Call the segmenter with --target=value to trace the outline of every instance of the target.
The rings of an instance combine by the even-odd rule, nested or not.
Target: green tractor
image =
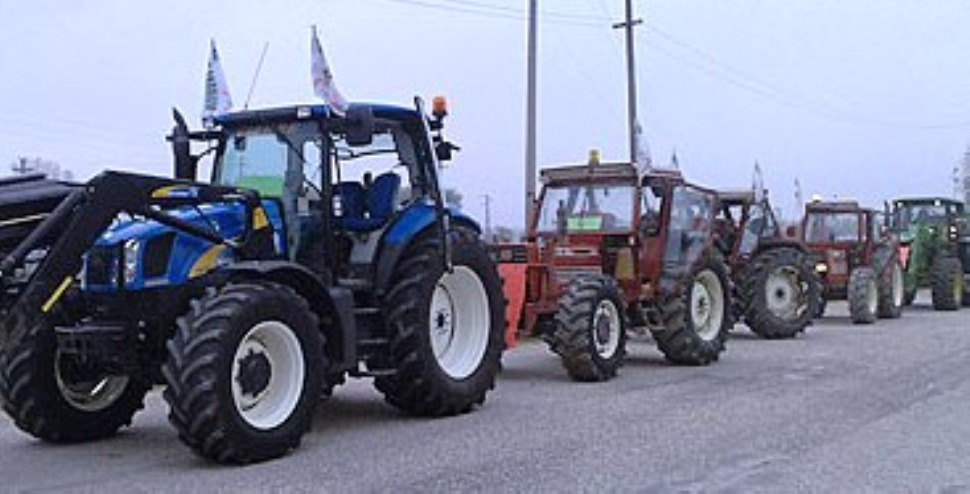
[[[905,266],[905,303],[912,304],[919,288],[931,288],[933,308],[937,310],[958,310],[961,304],[970,307],[970,227],[964,203],[950,199],[929,197],[897,199],[891,203],[891,211],[888,217],[891,230],[900,238],[900,254]]]

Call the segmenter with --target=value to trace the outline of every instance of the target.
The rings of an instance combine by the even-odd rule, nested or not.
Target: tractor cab
[[[874,220],[874,210],[863,208],[855,201],[834,201],[832,202],[814,202],[806,205],[805,215],[800,229],[802,242],[811,253],[816,271],[823,280],[827,290],[837,291],[844,295],[849,275],[855,268],[870,265],[874,240],[878,239],[879,227]]]

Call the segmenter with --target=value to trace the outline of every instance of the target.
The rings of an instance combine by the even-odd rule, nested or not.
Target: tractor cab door
[[[663,251],[663,273],[676,276],[687,273],[702,256],[711,239],[716,201],[712,194],[688,185],[682,184],[674,187],[671,192],[669,204],[669,219],[667,237]]]

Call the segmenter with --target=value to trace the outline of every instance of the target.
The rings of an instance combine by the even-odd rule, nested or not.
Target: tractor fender
[[[807,255],[808,252],[803,243],[797,240],[781,238],[765,238],[760,241],[758,248],[755,254],[758,255],[765,251],[780,248],[788,248],[796,250]]]
[[[357,333],[353,295],[350,289],[345,287],[326,287],[314,273],[302,265],[287,261],[277,260],[267,261],[244,261],[219,269],[219,273],[213,273],[225,282],[254,280],[269,281],[290,287],[306,300],[311,308],[321,319],[321,330],[326,338],[326,353],[331,367],[328,371],[341,371],[354,368],[357,363]]]
[[[384,234],[378,251],[375,281],[375,292],[378,296],[382,296],[390,284],[392,276],[402,255],[415,240],[425,234],[433,234],[437,220],[434,204],[428,202],[422,202],[413,204],[394,220]],[[453,208],[448,208],[448,214],[449,232],[459,227],[469,229],[480,235],[482,229],[472,218]]]

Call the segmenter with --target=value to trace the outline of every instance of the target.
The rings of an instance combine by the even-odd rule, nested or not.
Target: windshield
[[[948,206],[943,204],[933,204],[907,204],[903,205],[896,210],[894,221],[896,229],[901,230],[907,230],[915,226],[922,225],[945,225],[947,221]]]
[[[536,231],[542,233],[566,232],[570,233],[585,232],[622,232],[631,230],[634,210],[635,187],[631,184],[591,184],[587,185],[553,185],[545,188]]]
[[[244,187],[254,189],[264,195],[275,197],[281,197],[283,189],[283,179],[287,166],[289,147],[284,141],[279,139],[276,133],[266,127],[242,130],[230,136],[225,144],[225,150],[221,155],[215,170],[214,182],[221,185]]]
[[[804,234],[806,242],[855,242],[860,240],[859,214],[855,213],[808,213]]]

